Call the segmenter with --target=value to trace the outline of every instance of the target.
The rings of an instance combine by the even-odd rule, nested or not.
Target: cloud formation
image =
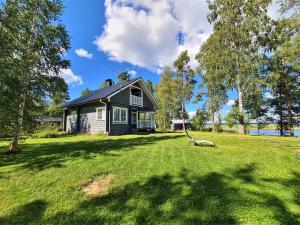
[[[135,70],[131,70],[127,72],[129,73],[127,74],[130,74],[131,78],[135,78],[137,76],[137,72]]]
[[[226,105],[229,106],[233,106],[235,104],[235,100],[231,99],[229,99]]]
[[[188,113],[190,119],[191,119],[196,115],[196,111],[191,111],[189,112]]]
[[[88,51],[82,48],[78,48],[80,49],[76,49],[75,52],[79,57],[84,57],[85,58],[92,59],[93,54],[88,52]]]
[[[106,23],[102,34],[96,38],[94,42],[99,50],[104,52],[108,55],[109,59],[119,62],[125,62],[145,68],[154,71],[161,72],[161,68],[165,66],[171,66],[173,62],[180,53],[182,51],[187,49],[191,58],[191,65],[194,69],[197,64],[194,58],[203,42],[209,37],[212,32],[212,27],[207,20],[207,16],[209,12],[207,1],[203,0],[105,0],[105,9]],[[269,9],[269,14],[274,18],[278,18],[278,6],[274,3]]]
[[[107,53],[110,59],[120,62],[126,62],[155,71],[160,67],[168,65],[172,65],[172,63],[182,50],[188,49],[191,57],[191,64],[196,65],[194,57],[200,46],[207,38],[210,34],[212,30],[206,18],[208,11],[207,2],[202,0],[163,0],[159,1],[153,0],[105,0],[105,13],[107,21],[104,27],[104,32],[93,42],[97,45],[98,49]]]
[[[61,77],[65,80],[68,85],[76,86],[77,85],[81,85],[83,82],[81,76],[74,74],[72,70],[70,69],[62,69],[59,75]]]

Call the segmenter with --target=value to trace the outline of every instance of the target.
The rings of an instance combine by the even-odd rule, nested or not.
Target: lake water
[[[261,130],[260,129],[259,134],[258,133],[258,131],[256,130],[250,130],[249,133],[251,135],[262,135],[273,136],[279,136],[279,131],[269,130]],[[295,136],[298,136],[299,138],[300,134],[300,129],[295,129]]]

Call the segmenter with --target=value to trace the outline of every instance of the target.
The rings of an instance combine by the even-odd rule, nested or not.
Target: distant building
[[[179,119],[174,119],[172,120],[171,121],[171,129],[172,131],[183,130],[183,120]],[[191,129],[191,125],[192,125],[191,121],[188,119],[185,120],[185,125],[186,129]]]
[[[34,121],[38,123],[47,123],[51,124],[62,125],[63,121],[63,117],[61,115],[61,117],[45,116],[38,116],[34,118]]]

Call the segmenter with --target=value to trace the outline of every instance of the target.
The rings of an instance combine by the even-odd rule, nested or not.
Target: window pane
[[[126,117],[127,111],[128,110],[122,109],[121,110],[121,120],[122,122],[126,122],[127,118],[126,119],[127,115]]]
[[[114,121],[119,122],[120,120],[120,109],[116,108],[114,110]]]
[[[98,107],[97,112],[97,118],[98,120],[102,120],[103,118],[102,117],[102,113],[103,109],[99,109]]]

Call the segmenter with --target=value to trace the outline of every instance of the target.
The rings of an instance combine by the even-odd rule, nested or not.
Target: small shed
[[[49,124],[62,125],[63,121],[63,117],[55,116],[57,117],[53,116],[38,116],[34,118],[34,121],[37,123],[42,123],[46,124],[45,123]]]
[[[172,131],[183,130],[183,120],[181,119],[174,119],[172,120],[171,121],[171,129]],[[185,125],[186,129],[191,129],[191,125],[192,125],[191,121],[188,119],[185,120]]]

